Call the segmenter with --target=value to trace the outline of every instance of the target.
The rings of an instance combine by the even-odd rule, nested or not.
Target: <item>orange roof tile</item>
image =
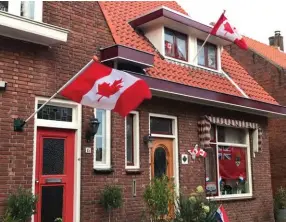
[[[193,67],[188,67],[172,63],[162,58],[152,45],[147,41],[145,37],[138,34],[135,31],[127,22],[132,19],[161,6],[165,6],[182,13],[187,14],[176,2],[168,1],[144,1],[124,2],[107,1],[105,2],[99,2],[114,39],[116,43],[124,45],[155,54],[154,67],[148,69],[147,71],[150,76],[200,88],[242,97],[242,95],[230,82],[230,81],[218,74],[205,70]],[[225,72],[229,74],[233,79],[245,92],[250,98],[269,103],[277,104],[277,102],[248,74],[246,70],[241,67],[225,50],[222,56],[222,66]]]
[[[272,46],[270,46],[255,40],[248,37],[245,37],[246,40],[249,48],[254,51],[258,54],[274,63],[275,64],[283,68],[286,68],[286,53],[282,52],[278,49]]]

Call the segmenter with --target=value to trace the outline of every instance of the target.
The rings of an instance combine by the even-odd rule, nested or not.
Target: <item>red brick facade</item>
[[[20,184],[30,189],[32,183],[33,163],[33,148],[34,132],[33,121],[30,121],[23,132],[15,133],[13,129],[13,118],[19,117],[26,118],[34,111],[35,96],[50,96],[84,65],[88,62],[93,54],[99,55],[99,48],[115,44],[97,2],[44,2],[44,22],[66,28],[70,30],[67,43],[51,48],[36,45],[6,38],[0,36],[0,79],[8,82],[7,90],[0,93],[1,122],[0,131],[0,214],[2,214],[8,193]],[[144,189],[149,182],[150,175],[149,156],[149,151],[143,143],[143,136],[149,133],[149,112],[178,116],[178,134],[179,154],[184,153],[192,146],[198,143],[197,122],[200,115],[209,114],[220,116],[222,112],[227,117],[258,122],[264,129],[263,151],[252,158],[253,191],[254,195],[253,199],[245,200],[227,201],[223,202],[229,217],[230,221],[269,222],[273,221],[271,183],[267,123],[267,119],[242,113],[154,97],[151,101],[146,101],[139,107],[140,123],[140,159],[142,174],[125,174],[124,119],[115,114],[112,115],[112,142],[111,147],[113,172],[108,174],[96,173],[93,169],[93,155],[84,153],[86,144],[83,130],[81,168],[81,197],[80,206],[81,222],[88,222],[107,221],[107,216],[98,203],[99,193],[107,183],[115,183],[121,186],[124,192],[124,205],[114,215],[118,221],[140,221],[141,214],[144,209],[142,197]],[[180,191],[187,194],[198,185],[203,185],[205,180],[204,163],[198,161],[185,165],[179,164]],[[82,116],[83,129],[87,126],[87,121],[92,114],[92,109],[84,108]],[[133,198],[131,190],[133,178],[137,180],[137,196]]]
[[[249,50],[247,52],[239,49],[234,45],[227,49],[235,60],[241,64],[254,79],[280,104],[284,106],[286,105],[285,89],[286,79],[284,70],[273,64],[261,56]],[[286,145],[286,141],[284,139],[284,135],[286,135],[286,130],[285,128],[286,120],[280,119],[269,119],[269,139],[271,159],[271,171],[273,191],[275,191],[278,187],[286,185],[286,180],[285,173],[286,167],[285,163],[286,153],[285,149]]]

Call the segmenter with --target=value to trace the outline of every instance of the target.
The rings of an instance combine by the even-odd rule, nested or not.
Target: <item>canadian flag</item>
[[[246,50],[248,48],[246,43],[244,39],[238,32],[236,28],[231,25],[230,24],[227,18],[226,17],[223,12],[216,24],[214,26],[211,32],[212,35],[220,36],[225,38],[233,42],[241,48]]]
[[[149,88],[146,82],[125,72],[119,70],[113,69],[101,64],[96,61],[92,61],[71,83],[60,92],[61,95],[83,105],[101,109],[112,110],[124,117],[131,111],[137,108],[144,99],[151,99],[152,96]]]

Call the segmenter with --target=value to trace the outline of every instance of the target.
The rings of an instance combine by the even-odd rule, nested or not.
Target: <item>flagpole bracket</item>
[[[18,119],[14,119],[14,131],[17,132],[23,132],[23,128],[26,123],[23,119],[17,118]]]

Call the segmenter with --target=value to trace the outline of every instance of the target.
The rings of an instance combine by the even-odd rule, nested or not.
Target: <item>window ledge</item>
[[[230,196],[231,195],[224,197],[208,197],[206,198],[212,201],[228,201],[243,200],[256,199],[251,195],[246,195]]]
[[[167,61],[171,63],[175,63],[175,64],[187,67],[191,67],[191,68],[204,70],[214,73],[223,77],[225,76],[223,74],[222,71],[217,70],[213,69],[198,65],[192,64],[188,62],[181,60],[176,59],[171,57],[165,56],[164,56]]]
[[[113,168],[94,168],[94,172],[97,174],[108,174],[114,172]]]
[[[126,168],[126,170],[125,168],[126,174],[140,174],[145,171],[143,171],[143,170],[139,168],[131,169]]]
[[[19,16],[13,15],[4,11],[0,11],[0,35],[8,37],[25,41],[32,42],[37,44],[49,46],[50,45],[67,42],[67,39],[69,31],[66,29],[48,24],[36,21]]]

